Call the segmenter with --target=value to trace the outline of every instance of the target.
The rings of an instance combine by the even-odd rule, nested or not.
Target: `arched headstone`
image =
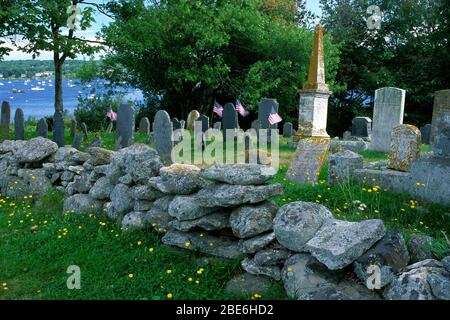
[[[15,140],[25,140],[25,131],[24,114],[22,109],[21,108],[17,108],[19,109],[16,109],[14,120],[14,126]]]
[[[161,158],[165,163],[170,162],[173,145],[172,138],[173,133],[173,129],[172,122],[168,113],[164,110],[160,110],[156,113],[153,125],[153,131],[155,138],[156,149]]]

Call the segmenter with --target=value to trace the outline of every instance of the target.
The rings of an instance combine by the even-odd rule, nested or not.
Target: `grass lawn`
[[[63,194],[53,190],[40,200],[0,198],[0,291],[0,299],[168,299],[168,295],[174,299],[227,299],[238,298],[249,299],[253,296],[237,297],[228,295],[225,291],[225,285],[234,275],[242,272],[238,261],[219,259],[189,251],[163,246],[160,241],[161,235],[152,230],[136,231],[124,233],[101,212],[84,215],[62,213]],[[413,233],[429,234],[435,238],[433,249],[437,258],[443,257],[449,248],[442,231],[450,232],[450,212],[449,208],[419,201],[409,196],[387,192],[374,181],[369,185],[356,184],[333,187],[326,185],[327,173],[326,165],[322,170],[319,184],[315,186],[296,185],[286,181],[285,176],[288,164],[295,150],[286,146],[284,137],[280,144],[281,169],[271,182],[279,182],[285,185],[286,190],[283,195],[274,198],[278,205],[300,200],[320,203],[329,208],[338,219],[356,221],[381,217],[388,227],[399,229],[407,239]],[[81,290],[68,290],[65,284],[69,275],[65,272],[71,264],[81,267]],[[281,283],[274,283],[270,293],[262,298],[286,299]],[[386,154],[369,151],[360,152],[368,162],[387,158]],[[114,149],[114,134],[101,133],[105,148]],[[34,128],[27,127],[27,139],[35,136]],[[135,141],[144,143],[146,138],[137,133]],[[71,140],[67,132],[66,143],[70,144]],[[96,134],[91,133],[90,142]]]

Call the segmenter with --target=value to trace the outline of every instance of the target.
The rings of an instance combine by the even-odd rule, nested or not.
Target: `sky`
[[[92,25],[90,29],[83,31],[77,31],[76,34],[77,36],[86,38],[87,39],[94,39],[96,34],[101,28],[103,25],[107,25],[110,21],[109,18],[99,13],[96,17],[96,22]],[[32,59],[32,55],[28,54],[15,50],[13,50],[9,55],[4,57],[4,60],[19,60]],[[319,0],[306,0],[306,8],[321,17],[321,10],[319,6]],[[50,52],[41,52],[37,59],[40,60],[52,60],[54,55]],[[98,3],[102,3],[107,1],[105,0],[92,0],[91,2]],[[79,59],[89,59],[89,56],[80,56],[76,57]]]

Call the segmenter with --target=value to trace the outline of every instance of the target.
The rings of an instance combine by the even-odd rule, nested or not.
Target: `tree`
[[[238,1],[227,0],[217,1],[212,0],[192,1],[186,0],[158,1],[146,6],[143,1],[136,0],[110,2],[108,9],[115,21],[103,29],[102,33],[111,50],[106,56],[104,70],[108,71],[106,76],[116,82],[125,81],[141,89],[148,98],[161,97],[161,108],[168,110],[170,115],[185,118],[190,110],[196,109],[203,113],[211,112],[214,98],[222,104],[240,99],[248,109],[254,110],[262,97],[276,97],[280,103],[281,114],[287,119],[297,119],[298,101],[297,93],[306,77],[312,44],[312,33],[308,28],[301,26],[292,18],[281,18],[265,8],[266,4],[261,1],[242,0]],[[337,53],[327,37],[327,75],[333,85]]]
[[[6,42],[5,43],[5,38],[12,35],[15,32],[13,32],[17,15],[18,7],[18,3],[13,0],[0,0],[0,59],[11,51],[11,47],[4,46]]]
[[[450,16],[450,0],[406,0],[398,1],[378,0],[374,1],[362,0],[321,0],[323,14],[322,18],[326,31],[332,34],[333,43],[340,46],[341,58],[336,80],[348,89],[335,97],[335,102],[339,109],[351,110],[351,116],[355,113],[370,113],[370,109],[365,107],[368,98],[372,103],[374,91],[380,87],[389,86],[399,87],[407,90],[406,101],[405,122],[417,125],[428,123],[431,119],[434,91],[450,88],[450,73],[443,70],[450,70],[449,20]],[[381,30],[369,30],[365,19],[369,16],[366,9],[371,5],[377,5],[382,11]]]
[[[18,9],[18,18],[15,27],[15,37],[11,39],[14,45],[20,50],[24,52],[33,54],[33,58],[39,55],[40,51],[48,51],[53,52],[53,59],[55,75],[55,111],[63,112],[62,83],[63,76],[62,72],[64,64],[67,58],[75,59],[78,54],[84,54],[91,55],[99,50],[99,46],[93,46],[98,41],[90,41],[76,35],[76,28],[68,28],[68,18],[75,13],[67,9],[74,5],[79,5],[86,2],[82,0],[70,1],[68,0],[21,0]],[[86,6],[80,10],[80,17],[79,28],[82,30],[89,28],[94,20],[93,16],[94,10],[94,6]]]

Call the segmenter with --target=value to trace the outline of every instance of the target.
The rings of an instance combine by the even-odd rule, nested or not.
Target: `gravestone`
[[[398,88],[387,87],[376,90],[375,95],[373,118],[372,138],[371,149],[383,152],[389,152],[390,148],[391,134],[392,130],[403,123],[405,96],[406,91]]]
[[[14,120],[14,126],[15,140],[25,140],[25,131],[24,114],[22,109],[21,108],[17,108],[19,109],[16,109]]]
[[[37,131],[37,135],[44,138],[48,139],[48,126],[47,122],[45,118],[43,118],[38,121],[36,131]]]
[[[251,127],[252,129],[259,130],[261,128],[261,124],[259,120],[257,119],[253,121],[252,120]]]
[[[70,129],[70,134],[71,138],[74,138],[77,133],[77,121],[74,119],[71,120]]]
[[[352,121],[352,136],[357,137],[361,137],[366,138],[370,137],[372,132],[372,121],[370,118],[366,117],[355,117]]]
[[[113,129],[114,125],[113,121],[110,121],[106,130],[106,132],[111,133]]]
[[[164,110],[160,110],[156,113],[153,125],[153,131],[155,138],[156,149],[159,155],[164,162],[167,163],[171,161],[171,155],[173,146],[172,137],[173,133],[173,129],[172,122],[168,113]]]
[[[203,114],[196,120],[202,123],[201,124],[202,132],[205,133],[209,128],[209,118]]]
[[[276,129],[278,128],[278,124],[270,125],[268,118],[271,113],[273,108],[277,113],[279,109],[279,105],[276,99],[268,99],[264,98],[260,101],[259,105],[258,114],[258,119],[260,123],[260,128],[258,129]],[[267,131],[270,133],[270,130]]]
[[[0,141],[9,140],[10,132],[9,134],[10,128],[10,122],[11,110],[10,105],[7,101],[3,101],[1,108],[0,127],[1,127],[0,134]]]
[[[81,127],[81,129],[84,135],[85,139],[89,138],[88,137],[88,128],[85,122],[82,122]]]
[[[353,134],[349,131],[345,131],[343,134],[343,140],[350,140],[352,135]]]
[[[402,171],[409,171],[411,166],[411,162],[416,159],[420,157],[421,135],[419,129],[412,125],[401,125],[394,128],[391,135],[391,141],[389,157],[389,168],[392,169]]]
[[[431,124],[427,124],[422,127],[421,126],[420,132],[421,130],[422,143],[425,144],[429,145],[430,144],[431,128]]]
[[[53,119],[53,140],[58,146],[59,147],[64,147],[65,143],[64,142],[64,118],[62,112],[58,111],[57,110],[54,114]]]
[[[200,115],[198,111],[196,110],[192,110],[189,114],[187,118],[186,124],[187,126],[187,130],[193,130],[194,128],[195,120],[196,122]]]
[[[214,129],[217,130],[221,130],[222,126],[222,123],[220,122],[215,122],[213,126]]]
[[[440,131],[449,126],[450,126],[450,89],[446,89],[448,90],[443,90],[435,92],[433,109],[433,113],[431,125],[430,144],[434,145],[433,144],[437,135],[441,132]]]
[[[232,103],[229,103],[225,104],[224,109],[222,115],[222,124],[223,130],[232,129],[234,129],[233,130],[238,128],[238,115],[236,110],[233,104]]]
[[[119,107],[117,114],[117,118],[116,123],[117,123],[116,134],[116,148],[117,150],[128,147],[132,145],[134,140],[134,134],[135,122],[134,109],[132,105],[126,103],[122,103]]]
[[[186,128],[186,124],[185,120],[180,120],[180,129],[185,129]]]
[[[436,157],[444,158],[446,159],[446,163],[449,163],[450,155],[450,126],[449,126],[442,129],[435,138],[435,141],[433,147],[433,152]]]
[[[177,119],[179,118],[172,118],[171,122],[172,121],[173,130],[176,130],[181,129],[181,124],[179,120]]]
[[[288,122],[284,124],[283,129],[283,136],[288,138],[293,136],[294,134],[293,127],[292,123]]]
[[[331,141],[331,138],[321,137],[312,137],[308,138],[303,138],[298,141],[297,148],[292,164],[286,175],[287,180],[295,183],[304,184],[317,184],[321,168],[323,164],[326,160]]]
[[[82,134],[76,134],[73,140],[72,147],[80,151],[81,145],[84,139],[84,135]]]
[[[139,126],[139,131],[141,134],[148,135],[150,132],[150,122],[148,118],[147,117],[143,117],[140,121]]]
[[[350,182],[352,173],[357,169],[363,169],[363,156],[349,150],[343,150],[343,151],[330,155],[328,159],[328,185],[341,184],[345,184]]]

